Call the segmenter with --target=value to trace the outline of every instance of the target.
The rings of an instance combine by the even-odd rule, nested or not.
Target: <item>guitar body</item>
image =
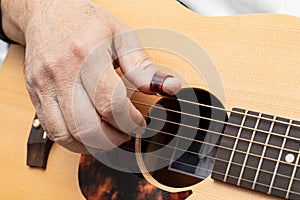
[[[220,101],[227,110],[237,107],[296,120],[300,120],[300,83],[299,79],[300,69],[300,19],[291,16],[267,14],[226,17],[204,17],[192,12],[173,0],[145,0],[141,1],[125,0],[97,0],[96,2],[113,13],[118,18],[132,28],[155,28],[175,31],[195,42],[205,50],[210,59],[206,64],[211,66],[212,62],[220,75],[225,94],[211,91],[204,76],[198,73],[197,68],[185,58],[173,52],[148,48],[148,52],[153,61],[163,66],[171,66],[172,69],[163,68],[164,71],[179,75],[188,81],[187,85],[204,89],[213,93]],[[50,154],[46,171],[31,169],[25,166],[26,144],[32,117],[34,116],[34,110],[25,91],[23,75],[23,62],[24,56],[22,47],[12,46],[0,72],[0,104],[1,108],[0,119],[0,126],[3,136],[0,141],[1,149],[1,158],[3,163],[0,167],[0,198],[11,199],[23,199],[27,198],[36,199],[77,199],[84,198],[80,191],[88,198],[93,199],[97,192],[106,190],[107,185],[103,182],[97,182],[93,188],[88,181],[81,178],[97,174],[101,179],[124,183],[131,177],[135,185],[141,183],[145,185],[157,192],[149,195],[149,199],[153,199],[151,195],[163,194],[160,199],[185,198],[189,200],[210,199],[276,199],[276,197],[234,186],[214,180],[209,177],[204,180],[189,187],[172,189],[156,182],[149,174],[143,172],[144,176],[132,174],[122,175],[115,175],[116,180],[111,178],[111,170],[87,155],[80,158],[79,176],[81,189],[78,184],[77,171],[80,156],[67,151],[55,144]],[[132,98],[153,105],[159,100],[155,97],[147,98],[141,95]],[[183,48],[179,43],[176,47],[183,52],[192,55],[196,53]],[[169,41],[168,35],[158,35],[162,41]],[[147,114],[150,110],[140,108],[143,114]],[[142,43],[147,46],[147,41],[141,36]],[[135,187],[131,191],[137,191]],[[87,190],[92,190],[89,194]]]

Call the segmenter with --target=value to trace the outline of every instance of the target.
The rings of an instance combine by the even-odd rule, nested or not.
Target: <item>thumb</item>
[[[172,77],[158,71],[157,67],[151,60],[148,55],[143,48],[136,34],[132,31],[127,31],[117,34],[114,38],[114,42],[115,56],[114,60],[117,60],[120,67],[126,78],[136,87],[141,91],[148,94],[154,94],[150,87],[153,77],[157,74],[164,78],[162,87],[160,91],[171,95],[176,94],[181,88],[181,80],[177,78]]]

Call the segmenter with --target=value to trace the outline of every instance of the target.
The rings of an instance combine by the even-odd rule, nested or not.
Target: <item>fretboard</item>
[[[292,120],[250,111],[239,109],[233,109],[225,129],[217,155],[212,175],[212,178],[228,183],[254,190],[288,199],[300,199],[300,122]]]

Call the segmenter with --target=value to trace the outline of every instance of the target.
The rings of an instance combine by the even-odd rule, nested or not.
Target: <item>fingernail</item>
[[[172,77],[169,77],[165,79],[163,86],[163,88],[162,88],[164,92],[172,95],[178,93],[182,86],[182,81],[180,79]]]

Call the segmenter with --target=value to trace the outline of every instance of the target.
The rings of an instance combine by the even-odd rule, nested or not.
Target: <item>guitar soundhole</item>
[[[166,186],[179,188],[193,185],[203,180],[210,175],[214,164],[217,148],[221,138],[221,134],[224,128],[224,123],[227,119],[227,115],[221,102],[213,94],[201,89],[187,88],[180,91],[175,98],[171,97],[162,98],[159,102],[150,109],[148,118],[146,131],[142,140],[142,151],[145,153],[143,157],[146,168],[157,181]]]

